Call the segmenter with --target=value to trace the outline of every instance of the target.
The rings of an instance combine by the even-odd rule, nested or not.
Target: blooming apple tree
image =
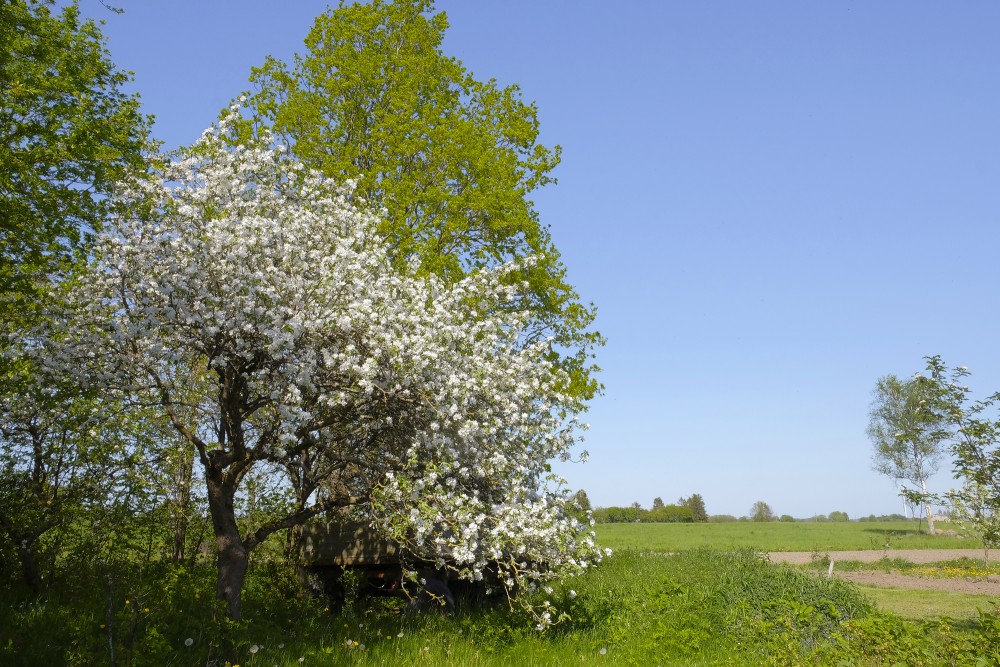
[[[513,310],[521,286],[508,284],[515,266],[481,271],[453,284],[392,266],[387,245],[377,232],[378,217],[355,198],[350,184],[340,186],[302,167],[268,143],[235,146],[230,128],[240,112],[236,106],[177,160],[161,168],[156,178],[135,180],[124,191],[125,209],[145,212],[112,224],[98,240],[90,268],[69,297],[75,315],[43,347],[47,366],[135,405],[154,406],[201,463],[218,556],[218,596],[238,619],[249,552],[275,531],[298,525],[328,509],[348,507],[368,514],[373,529],[404,544],[415,558],[429,559],[472,581],[494,572],[508,591],[530,590],[544,580],[578,572],[601,558],[590,531],[567,513],[564,483],[548,471],[550,459],[568,459],[578,437],[574,399],[559,392],[567,380],[549,361],[549,343],[531,341],[524,333],[526,316]],[[240,528],[235,509],[243,481],[260,474],[308,489],[298,504],[252,530]],[[541,626],[551,621],[551,608],[533,609]]]

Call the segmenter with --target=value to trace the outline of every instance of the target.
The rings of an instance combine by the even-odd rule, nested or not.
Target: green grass
[[[598,526],[599,538],[608,545],[609,535],[619,540],[617,552],[599,566],[542,594],[570,617],[542,635],[527,616],[510,613],[504,603],[491,607],[465,606],[452,616],[402,614],[400,600],[365,600],[337,617],[318,599],[296,598],[296,582],[278,563],[258,563],[251,571],[244,597],[245,620],[229,623],[212,611],[213,569],[207,559],[193,568],[147,571],[117,580],[113,598],[107,597],[103,579],[77,572],[75,584],[45,598],[0,604],[0,664],[11,666],[45,664],[108,664],[106,623],[112,621],[119,667],[223,665],[228,661],[241,667],[320,665],[449,665],[475,667],[535,665],[921,665],[972,665],[1000,647],[1000,615],[977,613],[986,601],[977,596],[860,588],[843,581],[816,576],[810,569],[770,564],[759,552],[775,549],[779,540],[789,549],[827,551],[863,548],[866,535],[907,541],[928,540],[908,524],[735,524],[695,525],[657,524]],[[721,542],[722,550],[691,547],[697,540]],[[749,545],[744,549],[725,549],[741,540]],[[954,624],[936,619],[941,614],[957,619]],[[940,547],[947,538],[934,538],[931,545]],[[956,561],[941,567],[954,568],[965,563]]]
[[[179,667],[230,662],[244,667],[318,665],[451,665],[463,667],[605,665],[682,665],[971,664],[991,646],[1000,645],[1000,623],[969,621],[957,629],[910,622],[878,612],[858,588],[839,580],[817,577],[804,570],[766,562],[753,550],[730,552],[695,550],[676,555],[625,549],[591,571],[543,593],[572,617],[543,635],[536,632],[530,619],[510,613],[505,606],[466,608],[451,616],[400,614],[398,601],[366,601],[335,617],[317,601],[282,599],[269,573],[254,573],[247,594],[247,619],[237,624],[212,621],[203,601],[213,585],[208,570],[148,602],[150,610],[118,610],[118,636],[130,631],[134,640],[118,645],[118,665],[171,665]],[[107,664],[101,600],[97,599],[89,612],[47,600],[8,608],[0,616],[0,628],[19,628],[15,642],[0,641],[0,665]]]
[[[961,593],[933,590],[918,590],[902,588],[879,587],[861,585],[857,587],[879,608],[909,620],[929,620],[944,617],[965,621],[977,619],[981,612],[991,612],[998,600],[992,596]]]
[[[750,548],[762,551],[809,551],[886,550],[890,553],[894,549],[957,548],[981,548],[981,542],[973,538],[944,535],[932,536],[918,530],[917,522],[900,521],[896,522],[820,522],[814,523],[752,522],[702,523],[633,523],[597,524],[596,530],[600,544],[613,549],[632,548],[671,552],[702,548],[732,549],[737,548]]]

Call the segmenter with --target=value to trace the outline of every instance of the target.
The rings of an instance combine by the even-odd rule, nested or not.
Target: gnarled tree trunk
[[[239,620],[242,612],[242,590],[248,567],[248,558],[249,552],[239,532],[235,517],[234,502],[238,476],[215,469],[209,469],[206,474],[209,506],[218,554],[217,598],[225,602],[229,617],[234,620]]]

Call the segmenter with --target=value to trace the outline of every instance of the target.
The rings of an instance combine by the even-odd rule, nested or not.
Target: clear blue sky
[[[599,357],[606,391],[588,414],[590,464],[560,469],[599,506],[701,494],[710,513],[746,514],[757,499],[798,518],[840,509],[855,516],[901,511],[893,482],[870,471],[870,444],[865,435],[871,390],[880,374],[909,375],[923,367],[923,355],[941,354],[950,365],[968,365],[979,396],[1000,389],[998,284],[1000,279],[1000,4],[992,2],[703,2],[552,0],[441,0],[451,24],[444,48],[478,76],[521,85],[525,98],[538,103],[544,143],[564,146],[558,185],[537,194],[536,201],[581,295],[599,308],[598,328],[609,340]],[[247,84],[249,70],[270,55],[290,60],[325,2],[117,0],[125,15],[112,15],[96,0],[81,0],[85,14],[105,19],[112,58],[133,72],[146,112],[157,115],[156,135],[170,147],[191,142]],[[951,487],[947,460],[931,490]]]

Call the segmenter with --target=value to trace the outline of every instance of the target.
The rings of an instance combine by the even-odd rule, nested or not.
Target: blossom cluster
[[[392,261],[391,249],[378,231],[379,217],[355,197],[351,184],[336,184],[309,170],[266,142],[235,146],[227,129],[239,113],[236,108],[157,178],[134,180],[123,196],[123,208],[137,213],[118,220],[99,237],[91,266],[68,297],[73,314],[43,347],[44,362],[52,369],[137,403],[155,404],[197,452],[203,465],[240,465],[240,475],[257,463],[286,464],[308,452],[327,461],[326,473],[339,475],[340,488],[364,499],[373,527],[405,545],[411,553],[476,581],[492,568],[509,591],[530,590],[534,582],[580,571],[601,558],[589,528],[567,515],[565,483],[549,472],[548,461],[568,458],[580,435],[573,400],[559,391],[570,383],[550,361],[550,343],[526,335],[527,314],[516,311],[522,287],[510,279],[515,265],[481,270],[451,284]],[[537,614],[542,626],[552,619],[549,609]]]

